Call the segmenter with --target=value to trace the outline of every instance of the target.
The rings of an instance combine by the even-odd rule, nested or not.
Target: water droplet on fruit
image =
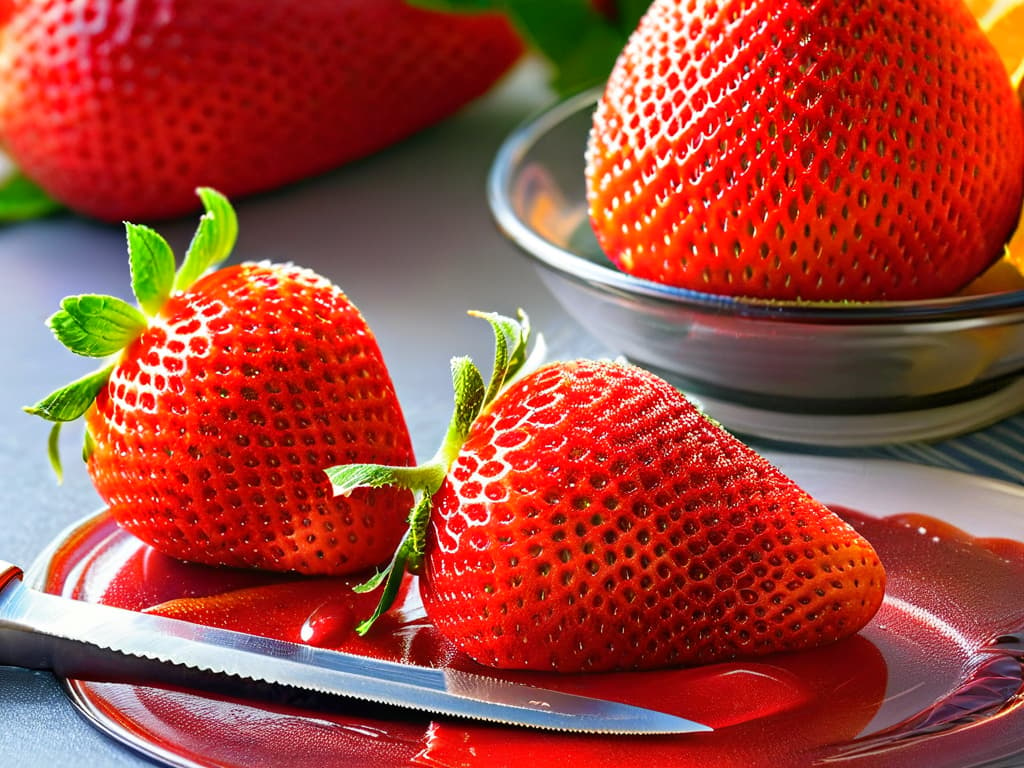
[[[322,647],[338,647],[350,638],[356,626],[356,618],[349,604],[339,599],[330,599],[319,605],[303,622],[299,633],[301,641],[310,645]]]

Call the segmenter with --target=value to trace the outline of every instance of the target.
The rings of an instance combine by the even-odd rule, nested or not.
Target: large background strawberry
[[[603,81],[648,0],[561,0],[552,4],[529,0],[315,0],[301,3],[231,0],[111,3],[94,0],[0,0],[0,142],[24,172],[11,174],[0,156],[0,220],[31,218],[54,210],[55,198],[79,212],[114,220],[171,216],[194,206],[193,188],[211,184],[234,197],[279,186],[376,151],[452,113],[492,87],[528,47],[543,53],[551,65],[551,85],[563,94]]]
[[[356,465],[327,470],[339,492],[391,484],[420,492],[408,534],[390,566],[367,585],[385,587],[380,611],[389,604],[405,570],[422,571],[421,592],[428,617],[448,639],[478,662],[502,668],[569,671],[636,669],[711,662],[814,647],[851,635],[867,624],[881,604],[886,576],[873,547],[847,523],[808,495],[760,456],[707,419],[675,388],[640,368],[608,362],[551,363],[510,382],[523,363],[527,335],[509,320],[490,315],[498,343],[493,377],[486,389],[478,371],[464,358],[453,362],[457,409],[443,446],[432,461],[414,470]]]
[[[373,335],[357,309],[337,287],[311,271],[290,265],[244,263],[203,274],[227,257],[237,237],[236,217],[226,199],[211,190],[200,190],[207,209],[179,271],[168,243],[150,228],[127,225],[133,289],[141,307],[110,296],[69,296],[49,322],[57,338],[75,353],[102,359],[100,369],[57,391],[28,410],[56,423],[50,448],[55,462],[60,425],[85,415],[86,427],[85,455],[93,482],[121,526],[168,555],[201,563],[328,574],[354,572],[387,560],[402,534],[409,494],[388,489],[357,493],[346,499],[334,498],[323,468],[340,461],[387,461],[409,465],[413,450],[392,382]]]
[[[806,0],[655,0],[616,64],[594,118],[586,174],[590,214],[599,241],[614,263],[634,275],[699,291],[785,299],[913,299],[953,294],[999,257],[1018,219],[1024,193],[1024,112],[997,53],[961,0],[899,0],[895,2]]]
[[[81,212],[104,219],[142,219],[174,215],[195,207],[194,188],[211,185],[232,196],[260,191],[325,170],[380,149],[448,115],[489,88],[519,58],[523,45],[506,20],[497,14],[452,15],[416,8],[400,0],[235,0],[107,2],[103,0],[0,0],[0,144],[25,174],[61,202]]]

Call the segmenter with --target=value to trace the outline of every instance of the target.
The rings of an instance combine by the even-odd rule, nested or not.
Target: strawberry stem
[[[466,440],[473,424],[479,416],[519,374],[523,373],[534,360],[526,355],[530,337],[530,325],[526,314],[520,310],[516,320],[492,313],[470,312],[471,316],[478,317],[490,323],[495,337],[495,358],[491,377],[486,387],[479,369],[468,357],[453,357],[451,364],[454,398],[454,410],[441,445],[431,460],[416,467],[395,467],[372,464],[336,465],[325,470],[336,495],[346,495],[361,487],[397,486],[414,492],[415,501],[407,518],[408,527],[390,563],[367,581],[354,589],[359,592],[370,592],[384,585],[381,597],[372,615],[356,627],[360,635],[367,633],[376,620],[392,606],[404,574],[422,572],[434,496],[441,487],[448,471]],[[543,343],[539,339],[534,356],[543,354]]]

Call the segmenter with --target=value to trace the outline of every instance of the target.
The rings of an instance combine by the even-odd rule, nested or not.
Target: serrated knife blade
[[[21,569],[0,560],[0,664],[50,670],[63,677],[99,681],[169,684],[178,687],[201,690],[236,680],[350,698],[432,713],[536,728],[610,734],[672,734],[710,731],[709,727],[687,719],[636,706],[545,689],[452,669],[415,666],[298,644],[70,599],[34,590],[23,583]]]

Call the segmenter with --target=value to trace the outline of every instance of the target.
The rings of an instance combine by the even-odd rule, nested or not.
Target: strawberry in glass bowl
[[[521,126],[498,152],[489,181],[489,199],[499,227],[538,264],[544,280],[574,318],[612,351],[654,370],[701,400],[713,415],[737,431],[792,442],[871,444],[938,438],[970,429],[1017,411],[1024,391],[1024,282],[1013,257],[1024,192],[1024,114],[1009,60],[995,44],[996,21],[979,21],[965,5],[918,0],[884,8],[871,3],[659,2],[651,6],[622,52],[606,84],[563,101]]]

